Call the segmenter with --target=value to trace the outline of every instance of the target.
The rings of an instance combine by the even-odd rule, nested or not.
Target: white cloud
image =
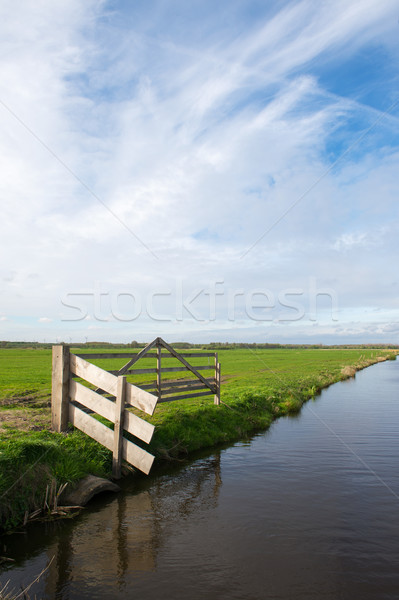
[[[338,251],[342,251],[349,250],[356,246],[365,246],[367,243],[367,237],[365,233],[347,233],[340,235],[333,245],[333,249]]]
[[[151,292],[173,289],[180,277],[189,291],[221,278],[230,290],[268,288],[276,295],[288,286],[306,289],[310,276],[335,290],[344,308],[378,304],[390,309],[398,306],[394,261],[397,250],[397,152],[377,137],[389,129],[383,120],[368,136],[367,152],[357,130],[348,125],[343,135],[356,149],[330,172],[326,143],[356,117],[371,125],[382,111],[368,108],[364,101],[328,90],[318,74],[327,61],[344,62],[371,43],[384,47],[392,55],[398,50],[391,32],[398,7],[392,0],[336,3],[288,2],[282,10],[277,3],[258,21],[238,21],[227,28],[221,20],[208,31],[205,18],[201,37],[175,30],[172,19],[165,28],[162,5],[155,3],[148,21],[146,9],[92,1],[83,4],[75,2],[29,4],[2,6],[3,58],[0,74],[0,108],[2,174],[0,178],[1,238],[8,255],[0,260],[0,289],[5,313],[19,317],[34,316],[40,323],[51,322],[62,328],[63,300],[67,294],[92,294],[98,281],[113,296],[125,290],[145,297]],[[104,325],[110,336],[122,334],[116,323]],[[226,335],[230,325],[221,320],[213,325]],[[161,310],[173,314],[173,303],[166,298]],[[388,125],[394,131],[398,120],[391,116]],[[135,11],[129,27],[118,19],[129,22],[129,10]],[[158,326],[143,319],[139,327]],[[241,255],[259,239],[245,258]]]

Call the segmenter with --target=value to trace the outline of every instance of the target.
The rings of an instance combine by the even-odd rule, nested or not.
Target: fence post
[[[64,345],[56,345],[52,347],[52,395],[51,399],[52,415],[52,429],[58,432],[66,431],[68,425],[69,409],[69,385],[70,371],[69,367],[70,351],[68,346]]]
[[[118,480],[121,476],[122,453],[123,435],[123,421],[125,402],[126,376],[119,376],[117,382],[117,391],[115,407],[114,441],[113,448],[112,477]]]
[[[157,347],[157,384],[158,402],[161,401],[162,391],[161,387],[162,383],[161,372],[161,353],[162,349],[160,344],[158,344]]]
[[[215,353],[215,377],[214,375],[216,393],[214,397],[214,404],[216,405],[220,405],[220,364],[218,361],[218,355],[219,354]]]

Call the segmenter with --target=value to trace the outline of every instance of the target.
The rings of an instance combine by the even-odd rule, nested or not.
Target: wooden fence
[[[157,378],[149,383],[139,383],[136,379],[135,384],[141,389],[156,394],[159,403],[203,396],[213,395],[215,404],[220,405],[220,397],[221,369],[218,360],[218,354],[213,352],[195,352],[179,353],[175,350],[161,338],[157,338],[141,351],[135,355],[118,371],[113,371],[117,376],[128,374],[135,377],[142,375],[154,374]],[[155,359],[156,365],[150,368],[136,368],[136,363],[142,359]],[[190,364],[186,358],[208,358],[208,364],[196,366]],[[163,367],[163,360],[168,358],[177,359],[178,366],[168,367]],[[181,373],[186,374],[188,370],[196,379],[186,379],[181,377]],[[168,378],[170,373],[176,373],[177,379],[163,379],[164,373]],[[200,371],[209,371],[206,375],[202,375]],[[81,355],[87,357],[91,355]]]
[[[154,426],[139,417],[125,407],[134,407],[152,416],[158,402],[166,402],[204,396],[213,395],[215,404],[220,404],[220,366],[217,353],[190,353],[180,354],[159,337],[136,354],[122,353],[96,353],[75,355],[70,353],[68,345],[53,346],[52,399],[52,426],[55,431],[66,431],[69,422],[113,452],[113,478],[120,478],[122,458],[148,475],[154,459],[152,455],[123,436],[124,430],[146,443],[151,441],[154,430]],[[107,371],[91,363],[86,359],[121,359],[129,358],[128,362],[118,370]],[[139,369],[134,366],[139,359],[155,359],[156,367]],[[131,383],[126,380],[132,377],[154,374],[155,378],[152,382]],[[185,358],[208,358],[208,365],[193,366]],[[115,424],[113,430],[87,413],[95,413]],[[164,358],[176,358],[180,366],[162,367]],[[163,374],[180,373],[179,379],[163,379]],[[192,373],[195,379],[181,378],[181,371]],[[79,382],[76,378],[84,380],[86,385]],[[205,377],[200,371],[208,371]],[[96,388],[87,387],[87,382]],[[214,376],[208,375],[211,370]]]

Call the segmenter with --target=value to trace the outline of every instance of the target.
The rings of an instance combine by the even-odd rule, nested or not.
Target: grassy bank
[[[323,387],[350,376],[357,370],[396,354],[389,350],[355,349],[308,349],[248,350],[239,349],[218,352],[222,367],[222,406],[215,407],[211,398],[199,398],[161,404],[149,420],[157,426],[150,448],[159,460],[176,458],[198,449],[244,438],[256,431],[267,428],[275,418],[298,411],[304,402],[318,393]],[[0,523],[4,530],[20,525],[31,513],[44,506],[47,512],[51,513],[60,486],[66,482],[72,484],[88,473],[107,476],[111,469],[111,453],[76,429],[64,434],[52,433],[50,427],[51,351],[42,349],[0,349]],[[96,363],[108,369],[115,368],[115,359]],[[49,483],[52,491],[49,496]]]

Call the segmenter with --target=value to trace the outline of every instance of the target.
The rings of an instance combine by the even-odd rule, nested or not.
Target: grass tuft
[[[16,527],[22,523],[26,514],[30,514],[42,506],[48,484],[54,481],[56,486],[66,483],[74,483],[89,473],[104,477],[109,473],[111,466],[111,453],[77,429],[67,435],[54,433],[47,431],[41,432],[25,433],[15,438],[0,442],[0,521],[3,530],[8,530]]]

